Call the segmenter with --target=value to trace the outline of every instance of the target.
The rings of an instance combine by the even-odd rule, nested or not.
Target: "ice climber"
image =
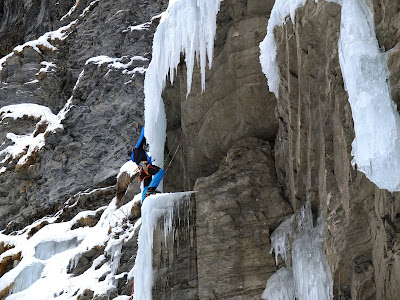
[[[131,156],[131,160],[139,166],[140,170],[139,176],[139,180],[143,182],[142,203],[147,196],[160,192],[156,190],[164,175],[164,170],[157,166],[152,164],[151,158],[144,149],[144,146],[146,142],[144,135],[144,126],[141,131],[141,135],[133,150]]]

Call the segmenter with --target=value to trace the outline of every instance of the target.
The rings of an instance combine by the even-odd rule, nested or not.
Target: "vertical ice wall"
[[[145,102],[145,135],[150,147],[151,153],[156,165],[162,166],[164,153],[164,145],[166,137],[166,119],[163,101],[161,97],[162,92],[165,86],[168,73],[172,84],[174,77],[174,73],[180,61],[180,56],[182,52],[185,56],[185,61],[187,69],[187,93],[190,92],[191,86],[192,74],[195,58],[200,65],[202,81],[202,88],[204,91],[205,85],[205,70],[207,57],[210,68],[212,62],[214,39],[216,28],[216,16],[219,10],[220,0],[170,0],[167,10],[162,16],[160,23],[154,36],[153,45],[152,60],[147,70],[144,84]]]
[[[160,220],[164,215],[164,228],[169,230],[163,232],[167,234],[174,229],[171,221],[173,214],[174,208],[184,201],[189,201],[191,192],[185,192],[179,193],[160,194],[154,195],[148,198],[143,202],[142,211],[142,225],[139,232],[138,241],[138,250],[134,267],[127,277],[131,278],[134,277],[135,282],[134,299],[147,300],[152,300],[153,273],[152,260],[153,240],[153,230],[160,221]]]
[[[275,251],[276,261],[279,254],[284,258],[287,268],[281,268],[268,280],[265,291],[262,295],[262,299],[268,300],[285,299],[313,300],[324,300],[333,299],[333,283],[329,266],[327,262],[323,248],[323,225],[321,216],[318,219],[318,224],[314,228],[310,202],[309,200],[299,214],[292,216],[286,220],[275,230],[271,236],[272,249]],[[291,260],[292,268],[288,265]]]
[[[389,74],[386,55],[380,51],[375,33],[373,13],[364,0],[343,0],[341,16],[341,27],[339,45],[339,58],[346,89],[348,93],[354,121],[355,138],[352,144],[353,165],[357,165],[358,170],[362,171],[373,182],[379,187],[392,191],[398,191],[400,187],[400,142],[399,138],[400,128],[400,120],[396,106],[391,99],[388,78]]]

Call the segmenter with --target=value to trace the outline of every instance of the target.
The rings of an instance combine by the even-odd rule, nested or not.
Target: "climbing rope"
[[[172,150],[175,146],[177,139],[178,141],[178,136],[176,136],[173,143],[171,148],[166,156],[168,158],[170,155],[172,151]],[[167,160],[166,158],[163,163],[163,168]]]
[[[180,146],[181,145],[183,140],[183,135],[175,151],[173,156],[166,169],[165,172],[166,173],[167,171],[174,159]]]
[[[133,279],[132,290],[131,295],[129,299],[130,300],[134,299],[133,298],[134,288],[134,281]]]

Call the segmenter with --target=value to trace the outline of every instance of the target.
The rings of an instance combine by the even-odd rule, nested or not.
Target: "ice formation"
[[[147,198],[143,203],[142,210],[142,225],[139,232],[138,241],[138,250],[134,267],[128,275],[128,279],[134,277],[135,282],[134,299],[148,300],[152,300],[153,270],[152,266],[153,232],[154,228],[160,221],[160,219],[164,217],[164,229],[168,229],[163,234],[167,234],[173,229],[172,222],[173,212],[175,208],[185,201],[189,201],[190,195],[194,192],[183,192],[181,193],[177,193],[157,194]]]
[[[144,84],[145,102],[145,135],[150,148],[154,162],[157,166],[162,166],[164,154],[164,147],[166,136],[166,119],[163,101],[161,95],[166,83],[168,73],[172,83],[174,79],[174,73],[180,61],[181,51],[185,56],[185,61],[187,69],[187,94],[189,94],[191,87],[192,74],[195,60],[196,59],[200,66],[203,91],[205,87],[205,70],[207,57],[209,66],[211,66],[213,54],[214,40],[216,28],[216,17],[220,4],[220,0],[171,0],[169,4],[166,12],[162,14],[160,23],[154,36],[153,45],[152,60],[147,71]]]
[[[386,54],[381,52],[375,33],[373,13],[364,0],[329,0],[342,5],[340,38],[338,44],[340,64],[351,107],[354,122],[355,138],[352,144],[352,165],[355,166],[380,188],[395,191],[400,191],[400,119],[396,105],[391,98],[388,82],[389,71],[388,71]],[[295,9],[305,4],[306,0],[276,0],[268,24],[266,37],[260,44],[260,60],[263,71],[267,78],[270,91],[279,97],[280,76],[276,58],[277,49],[273,32],[275,27],[284,24],[289,14],[294,24]]]
[[[303,6],[306,2],[306,0],[276,0],[271,12],[267,27],[267,33],[265,38],[260,44],[260,61],[263,71],[267,78],[268,82],[269,90],[275,94],[276,98],[279,98],[279,91],[280,77],[278,65],[276,60],[277,48],[274,35],[274,27],[285,24],[287,16],[290,16],[293,24],[294,22],[296,8]]]
[[[291,300],[295,299],[293,275],[293,272],[291,268],[282,267],[271,276],[267,283],[266,288],[261,297],[262,299],[283,300]]]
[[[310,202],[309,200],[299,214],[292,216],[285,220],[274,232],[271,236],[272,249],[275,249],[276,262],[279,254],[283,257],[288,268],[281,268],[268,280],[265,291],[262,295],[262,299],[269,300],[273,300],[277,299],[288,300],[296,299],[303,300],[324,300],[333,299],[333,283],[329,266],[327,262],[323,248],[323,225],[321,215],[318,219],[318,223],[316,227],[313,226],[313,221]],[[292,269],[288,264],[289,260],[287,255],[291,255]]]
[[[270,251],[275,253],[275,261],[278,266],[278,256],[280,255],[284,260],[287,266],[291,266],[290,247],[290,241],[294,236],[295,234],[293,226],[293,221],[295,217],[294,215],[283,222],[280,225],[273,233],[271,236],[271,243],[273,247]]]
[[[388,83],[389,74],[386,55],[380,51],[375,33],[373,13],[364,0],[342,0],[341,25],[339,45],[339,58],[346,89],[348,93],[354,121],[355,138],[352,144],[353,165],[357,165],[358,170],[362,171],[373,182],[379,187],[391,191],[400,191],[400,120],[396,105],[391,99],[390,90]]]

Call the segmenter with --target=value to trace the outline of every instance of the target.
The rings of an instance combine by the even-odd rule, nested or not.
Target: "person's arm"
[[[138,141],[135,146],[135,148],[139,148],[142,147],[143,149],[144,140],[145,142],[144,133],[144,128],[143,126],[140,137]]]

